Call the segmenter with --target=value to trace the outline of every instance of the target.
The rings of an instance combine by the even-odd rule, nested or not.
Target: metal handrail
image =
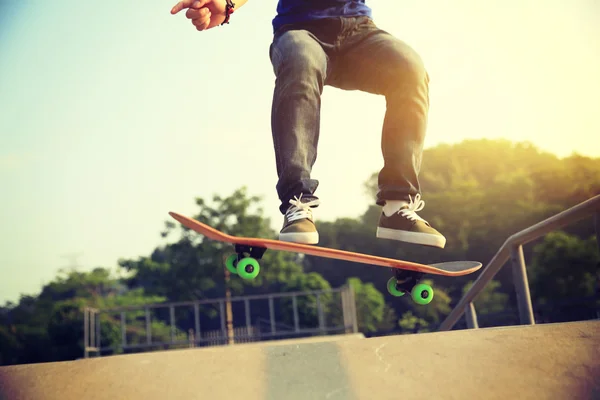
[[[462,315],[466,313],[468,327],[477,327],[477,323],[473,301],[493,278],[505,263],[511,258],[512,262],[521,324],[534,324],[532,306],[523,253],[523,245],[539,238],[553,231],[595,214],[594,220],[598,236],[600,233],[600,194],[577,205],[510,236],[504,243],[483,270],[470,289],[461,299],[439,327],[438,331],[446,331],[452,329]]]

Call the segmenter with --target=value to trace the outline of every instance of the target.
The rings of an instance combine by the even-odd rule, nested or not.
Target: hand
[[[212,28],[221,24],[225,19],[226,4],[225,0],[181,0],[171,9],[171,13],[173,16],[184,9],[187,9],[186,18],[190,19],[192,23],[198,31],[203,31]]]

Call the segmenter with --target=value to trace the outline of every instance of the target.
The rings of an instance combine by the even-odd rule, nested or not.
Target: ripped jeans
[[[386,200],[404,200],[420,192],[418,176],[421,166],[429,103],[428,87],[429,77],[419,56],[411,47],[381,29],[368,17],[326,19],[303,24],[282,26],[275,34],[270,49],[270,57],[276,78],[273,98],[271,121],[278,179],[276,187],[281,204],[280,211],[285,214],[291,198],[302,195],[302,200],[313,200],[319,182],[311,177],[311,171],[316,159],[320,128],[321,95],[325,84],[344,90],[357,90],[385,96],[386,106],[381,142],[384,164],[379,173],[376,204],[383,205]]]

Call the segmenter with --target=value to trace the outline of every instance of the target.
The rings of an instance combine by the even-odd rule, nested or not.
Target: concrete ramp
[[[317,343],[287,344],[244,344],[226,347],[167,351],[44,364],[12,366],[0,368],[0,399],[92,400],[225,399],[260,400],[365,399],[369,400],[442,399],[556,400],[600,399],[600,320],[573,323],[481,329],[364,339],[351,337]]]

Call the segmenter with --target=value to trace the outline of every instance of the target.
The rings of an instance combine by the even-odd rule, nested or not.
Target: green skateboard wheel
[[[393,296],[397,297],[401,297],[406,293],[402,291],[401,291],[396,288],[396,283],[397,281],[395,277],[393,277],[388,280],[387,287],[388,292]]]
[[[425,305],[430,303],[434,297],[434,293],[432,287],[423,283],[421,283],[414,286],[411,292],[412,299],[418,304]]]
[[[253,279],[257,277],[260,271],[260,266],[257,260],[250,257],[246,257],[239,261],[237,265],[237,272],[240,277],[244,279]]]
[[[226,259],[225,263],[226,267],[229,271],[229,272],[233,274],[237,274],[238,273],[236,268],[237,256],[236,254],[232,254]]]

